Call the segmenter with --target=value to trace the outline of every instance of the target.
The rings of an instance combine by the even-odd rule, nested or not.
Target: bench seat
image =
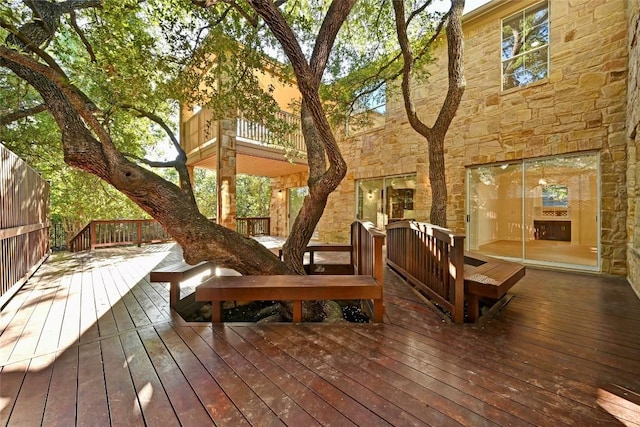
[[[475,253],[465,252],[465,259],[464,275],[465,289],[465,294],[467,298],[469,320],[475,322],[479,316],[479,298],[483,297],[497,300],[503,297],[521,278],[525,276],[526,269],[523,265],[507,261],[500,260]]]
[[[351,275],[355,274],[353,263],[353,248],[352,244],[311,242],[305,247],[305,253],[309,255],[309,262],[303,266],[307,274],[312,275],[324,274],[325,275]],[[350,253],[349,263],[316,263],[315,254],[324,252],[343,253]],[[278,256],[282,261],[283,257],[283,250],[280,246],[279,248],[273,248],[272,252]]]
[[[374,321],[382,322],[382,288],[372,276],[362,275],[319,275],[303,276],[281,275],[272,275],[268,276],[216,276],[208,279],[196,288],[196,301],[212,301],[212,323],[218,323],[222,322],[221,302],[237,300],[248,301],[276,300],[293,302],[293,320],[296,324],[302,321],[302,301],[313,300],[330,300],[367,299],[374,300]]]
[[[198,275],[205,273],[209,270],[209,275],[213,275],[215,271],[214,265],[206,261],[200,263],[195,265],[190,265],[183,261],[178,261],[160,267],[150,272],[150,282],[170,282],[170,307],[176,309],[177,305],[180,300],[180,284],[185,281]]]

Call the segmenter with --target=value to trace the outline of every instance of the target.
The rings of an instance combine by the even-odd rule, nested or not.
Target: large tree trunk
[[[411,92],[414,57],[409,41],[403,0],[393,0],[398,40],[401,47],[403,59],[402,90],[405,108],[410,123],[414,130],[426,139],[429,157],[429,175],[432,194],[432,201],[430,215],[430,222],[443,227],[447,226],[447,198],[446,175],[444,153],[444,142],[447,131],[454,117],[461,100],[466,84],[464,76],[463,53],[462,12],[464,8],[464,0],[452,0],[451,8],[445,17],[447,22],[448,76],[448,90],[444,101],[433,127],[429,127],[418,118]]]
[[[444,140],[445,134],[441,135],[432,135],[428,141],[429,147],[429,177],[432,196],[432,203],[430,213],[430,223],[444,227],[446,227],[447,221],[447,192],[444,151]]]
[[[94,174],[112,185],[127,196],[162,225],[182,247],[186,261],[193,264],[205,260],[211,261],[221,266],[234,269],[243,274],[263,275],[274,274],[290,274],[294,272],[267,249],[253,239],[247,239],[233,231],[212,223],[200,213],[192,198],[175,185],[130,161],[117,151],[103,129],[92,129],[96,134],[100,134],[101,141],[84,124],[91,121],[90,106],[84,105],[82,97],[71,86],[61,90],[59,84],[42,73],[49,73],[47,67],[8,49],[0,48],[0,65],[8,68],[30,84],[39,92],[62,132],[62,141],[66,162],[70,165]],[[78,110],[84,111],[82,118]]]
[[[356,0],[334,0],[330,6],[317,37],[311,58],[308,63],[294,34],[277,7],[271,0],[250,0],[249,4],[261,15],[275,36],[279,41],[292,64],[303,100],[301,114],[302,129],[307,149],[309,169],[309,192],[295,221],[292,231],[283,248],[283,255],[286,263],[291,266],[300,274],[304,274],[303,259],[305,249],[324,210],[328,197],[337,187],[346,174],[346,165],[325,115],[319,95],[320,82],[331,50],[338,32],[354,4]]]

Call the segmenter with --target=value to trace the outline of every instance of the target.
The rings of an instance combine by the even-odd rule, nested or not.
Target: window
[[[549,15],[548,2],[544,1],[502,20],[502,86],[503,90],[524,86],[547,77],[548,73],[549,31]]]
[[[386,105],[386,83],[382,83],[363,89],[364,94],[360,98],[358,102],[354,105],[346,123],[346,134],[351,135],[364,130],[370,129],[384,125],[385,121]]]
[[[356,218],[363,220],[370,221],[380,228],[391,222],[404,219],[415,219],[414,200],[416,188],[416,174],[408,175],[387,177],[357,181],[357,207]]]

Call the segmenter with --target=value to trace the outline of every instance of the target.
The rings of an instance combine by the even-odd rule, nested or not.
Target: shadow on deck
[[[168,308],[168,287],[148,282],[148,272],[159,263],[181,256],[169,244],[138,248],[107,249],[83,254],[53,256],[3,310],[0,322],[0,419],[3,425],[243,425],[550,425],[640,425],[640,301],[623,278],[528,269],[527,275],[511,290],[512,299],[500,314],[482,327],[447,324],[415,297],[409,286],[387,269],[385,280],[385,324],[316,325],[188,324]]]

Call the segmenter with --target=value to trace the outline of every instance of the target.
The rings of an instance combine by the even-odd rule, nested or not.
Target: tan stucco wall
[[[272,90],[272,95],[282,111],[293,112],[297,104],[299,104],[301,97],[300,93],[296,85],[292,82],[287,81],[279,76],[276,71],[271,71],[261,72],[257,72],[256,75],[262,89],[266,91]]]
[[[590,150],[599,152],[601,157],[602,221],[602,270],[607,273],[626,274],[627,213],[626,180],[627,161],[626,98],[628,51],[626,6],[631,0],[615,0],[607,2],[577,1],[550,1],[550,78],[523,88],[501,92],[500,19],[535,2],[503,2],[483,16],[465,22],[465,61],[467,86],[462,103],[447,135],[445,150],[448,192],[448,226],[458,232],[465,232],[466,201],[465,167],[509,160],[547,156]],[[319,228],[321,240],[346,240],[349,223],[355,218],[355,180],[404,173],[417,173],[416,219],[428,220],[430,199],[425,141],[409,127],[399,92],[390,87],[387,99],[386,127],[342,140],[341,146],[349,167],[347,177],[330,199]],[[427,84],[415,89],[418,113],[428,124],[432,124],[435,108],[441,104],[446,86],[446,52],[441,49],[434,53],[438,59],[430,68],[432,74]]]
[[[627,177],[629,204],[627,227],[629,238],[627,254],[628,268],[628,279],[640,297],[640,169],[638,165],[640,158],[640,32],[639,4],[637,0],[627,0],[628,5],[629,31],[628,35],[630,56],[629,63],[628,93],[627,98],[628,102],[627,125],[628,147],[628,164]]]

